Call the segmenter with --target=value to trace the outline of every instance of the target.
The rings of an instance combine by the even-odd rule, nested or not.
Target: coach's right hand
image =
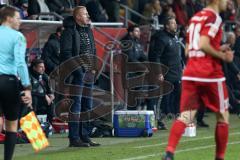
[[[24,96],[21,97],[22,100],[24,104],[28,105],[26,106],[31,106],[32,105],[32,101],[31,90],[24,90],[23,93],[24,91]]]

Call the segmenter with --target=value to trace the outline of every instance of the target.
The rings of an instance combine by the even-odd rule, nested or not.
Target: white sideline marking
[[[194,151],[210,148],[215,147],[215,145],[210,145],[206,146],[196,147],[194,148],[184,149],[176,151],[176,153],[180,153],[185,152]],[[122,160],[137,160],[146,159],[150,157],[154,157],[159,156],[159,157],[162,155],[158,154],[150,154],[148,155],[135,157],[131,158],[121,159]],[[237,142],[231,142],[227,144],[230,145],[240,144],[240,141],[235,141]]]
[[[175,152],[178,153],[191,151],[194,151],[204,149],[215,147],[217,145],[208,145],[208,146],[194,147],[196,148],[183,149]],[[237,142],[231,142],[227,144],[230,145],[240,144],[240,141],[235,141]]]
[[[184,140],[180,141],[180,143],[189,142],[201,140],[206,139],[211,139],[215,137],[213,136],[209,136],[205,137],[201,137],[192,139]],[[139,148],[145,148],[158,146],[167,145],[167,142],[164,142],[164,143],[149,145],[147,145],[134,147],[133,148],[141,149]],[[230,133],[229,136],[234,135],[240,135],[240,132],[233,132],[235,133]]]

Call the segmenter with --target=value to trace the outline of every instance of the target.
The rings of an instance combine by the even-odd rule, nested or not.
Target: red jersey
[[[197,13],[191,18],[187,32],[187,42],[189,45],[188,49],[189,53],[188,52],[189,58],[186,67],[183,74],[183,80],[189,80],[203,82],[216,82],[225,80],[224,75],[222,68],[222,62],[220,59],[212,57],[212,56],[199,50],[199,46],[200,36],[204,35],[209,37],[211,45],[217,50],[219,50],[222,37],[222,20],[219,14],[213,10],[206,8],[201,11]]]

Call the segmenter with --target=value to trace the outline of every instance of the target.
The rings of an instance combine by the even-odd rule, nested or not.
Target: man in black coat
[[[164,30],[156,33],[153,38],[154,38],[154,43],[153,43],[149,53],[149,61],[152,62],[156,62],[161,63],[165,65],[169,68],[167,75],[163,79],[172,83],[174,87],[173,91],[167,95],[163,96],[162,103],[161,101],[161,106],[162,112],[166,114],[171,113],[175,114],[179,113],[179,105],[181,88],[180,86],[183,66],[182,65],[181,50],[180,45],[176,36],[177,26],[175,18],[171,17],[167,17],[165,20],[164,26]]]
[[[41,57],[43,59],[46,66],[46,73],[49,75],[60,63],[60,37],[62,32],[64,28],[61,26],[56,29],[56,33],[51,34],[49,37],[48,41],[45,43]]]
[[[79,68],[72,72],[71,75],[72,80],[68,80],[68,84],[69,83],[76,86],[87,87],[89,91],[87,95],[84,95],[82,90],[80,91],[78,96],[72,96],[73,102],[70,109],[68,126],[69,124],[69,139],[70,143],[69,147],[80,147],[99,146],[100,144],[92,141],[89,136],[87,128],[89,123],[84,120],[80,120],[80,113],[91,110],[93,105],[92,92],[94,82],[94,78],[97,71],[96,63],[93,57],[96,55],[96,51],[93,34],[90,25],[90,21],[88,13],[84,6],[77,6],[73,12],[73,16],[68,17],[64,19],[63,25],[65,29],[62,34],[60,44],[60,58],[62,63],[70,59],[73,60],[80,58],[84,55],[83,65],[80,68],[80,66],[79,61],[73,61],[73,63],[79,66]],[[86,83],[85,79],[89,79]]]

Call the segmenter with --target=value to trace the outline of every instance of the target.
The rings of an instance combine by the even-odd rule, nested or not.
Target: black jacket
[[[45,95],[52,94],[54,93],[48,84],[48,76],[45,74],[41,75],[38,73],[30,69],[30,76],[32,88],[31,94],[32,92],[32,104],[34,108],[34,112],[35,111],[38,113],[39,110],[43,110],[47,108],[49,106],[46,100]],[[41,80],[42,79],[40,83],[40,76],[41,76]]]
[[[28,14],[29,16],[34,15],[40,14],[41,12],[39,4],[37,0],[29,0],[28,3],[28,7],[29,5],[28,10]],[[47,4],[46,0],[45,1],[46,5]]]
[[[46,66],[46,73],[49,74],[60,64],[60,56],[59,58],[60,50],[60,37],[57,36],[56,33],[52,33],[54,34],[51,34],[48,40],[44,46],[42,54],[42,59],[43,59]]]
[[[31,91],[33,96],[45,97],[45,95],[52,94],[53,94],[53,90],[50,87],[48,83],[49,79],[48,75],[46,74],[42,74],[42,75],[36,72],[31,69],[30,70],[30,78],[32,87],[32,91]],[[42,83],[40,83],[40,82],[40,77],[41,75]]]
[[[81,55],[81,51],[85,49],[84,46],[80,46],[80,34],[77,28],[81,26],[77,25],[73,17],[71,16],[66,18],[65,18],[63,22],[64,30],[61,36],[60,43],[60,59],[61,63],[73,57]],[[88,35],[90,39],[90,41],[91,49],[92,49],[90,54],[92,54],[96,55],[96,49],[94,39],[94,37],[91,29],[90,26],[87,26],[83,27],[83,29]],[[76,75],[82,74],[82,70],[81,68],[77,70],[72,74]],[[92,66],[94,70],[97,70],[95,61],[91,63],[93,63]],[[78,63],[76,62],[72,61],[74,62],[72,63]]]
[[[155,34],[151,39],[150,50],[148,56],[149,54],[149,61],[152,62],[156,62],[161,63],[165,65],[169,68],[169,70],[165,78],[167,81],[174,82],[179,81],[181,80],[182,72],[182,68],[183,70],[181,59],[182,61],[181,55],[181,51],[180,46],[174,34],[172,34],[164,30],[165,31],[160,31]]]
[[[122,43],[124,41],[129,41],[130,44],[131,42],[131,47],[127,49],[127,50],[123,52],[128,55],[128,62],[142,62],[147,60],[147,58],[145,54],[144,53],[143,47],[139,40],[131,37],[132,36],[128,35],[122,39]]]

